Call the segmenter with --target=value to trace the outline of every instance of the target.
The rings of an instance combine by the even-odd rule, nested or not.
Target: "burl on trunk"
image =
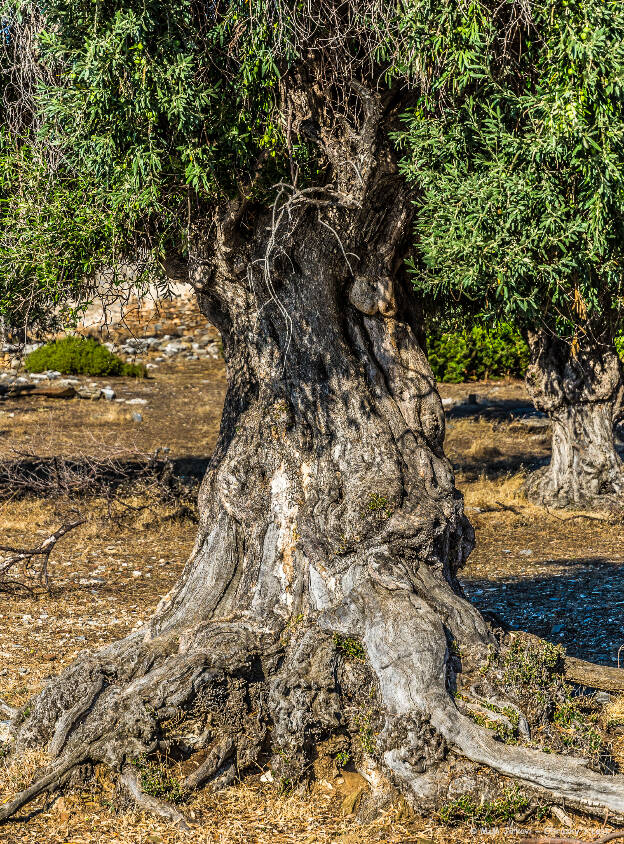
[[[191,768],[182,787],[228,784],[237,774],[269,761],[276,775],[292,782],[310,769],[324,752],[343,749],[378,794],[398,787],[415,807],[426,809],[459,795],[491,787],[490,769],[575,806],[624,818],[624,778],[590,771],[582,758],[544,753],[517,740],[505,742],[474,716],[481,708],[527,740],[529,724],[517,705],[504,702],[503,673],[493,670],[501,647],[481,615],[462,595],[455,576],[474,541],[443,447],[444,416],[432,374],[417,339],[419,328],[402,267],[414,205],[380,126],[384,105],[377,96],[361,91],[365,120],[337,141],[326,187],[302,190],[284,187],[270,216],[236,201],[216,222],[216,249],[197,247],[189,270],[204,314],[222,331],[229,383],[219,440],[200,494],[201,523],[195,547],[182,577],[148,624],[119,643],[80,658],[16,716],[14,754],[29,745],[47,743],[51,763],[32,786],[0,809],[5,819],[42,791],[63,783],[79,765],[104,763],[118,771],[132,796],[145,806],[184,824],[180,810],[144,795],[133,761],[160,752],[186,759]]]
[[[605,507],[621,506],[621,495],[624,488],[624,468],[614,446],[614,426],[624,414],[624,386],[621,363],[612,342],[594,343],[590,347],[574,350],[569,343],[542,332],[529,335],[531,362],[526,375],[527,388],[537,408],[548,414],[552,424],[552,455],[550,464],[529,478],[527,488],[530,496],[547,505]]]

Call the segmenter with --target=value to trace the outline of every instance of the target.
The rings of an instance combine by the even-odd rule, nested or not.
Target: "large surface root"
[[[278,634],[236,623],[209,623],[192,630],[151,638],[147,628],[98,653],[82,657],[31,703],[29,716],[16,718],[14,752],[46,742],[51,762],[30,787],[0,809],[0,820],[6,820],[41,794],[61,787],[77,765],[102,763],[114,769],[137,805],[183,826],[188,822],[175,804],[198,787],[220,788],[245,772],[270,764],[277,782],[290,783],[312,774],[322,745],[338,750],[377,789],[398,789],[416,809],[425,811],[484,787],[478,771],[484,767],[524,785],[534,796],[604,817],[607,808],[613,821],[624,821],[624,776],[601,774],[588,767],[586,758],[544,752],[528,745],[530,711],[487,676],[482,683],[461,684],[460,658],[449,645],[449,632],[428,604],[413,593],[392,591],[371,582],[348,602],[349,612],[295,620]],[[492,637],[488,646],[463,654],[465,673],[484,662],[484,652],[500,654]],[[506,743],[497,732],[511,721],[516,729],[513,743]],[[178,766],[178,780],[159,772],[173,762]],[[448,623],[457,609],[454,595],[444,613]],[[491,724],[474,716],[491,711]],[[393,610],[387,614],[385,602],[392,600]],[[447,688],[459,688],[456,700]]]

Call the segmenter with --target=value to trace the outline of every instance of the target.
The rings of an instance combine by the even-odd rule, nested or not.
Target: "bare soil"
[[[620,516],[548,512],[527,503],[520,491],[524,474],[548,458],[550,433],[542,421],[521,410],[529,402],[520,381],[441,386],[442,395],[457,402],[450,410],[446,444],[478,543],[461,577],[466,592],[480,607],[494,610],[507,623],[564,644],[572,655],[616,665],[619,648],[623,643],[624,525]],[[138,491],[110,515],[110,503],[100,498],[83,499],[19,497],[0,502],[0,544],[33,547],[77,511],[88,520],[59,543],[51,561],[52,588],[29,597],[0,594],[0,698],[20,706],[83,649],[93,649],[120,637],[149,617],[158,601],[175,582],[193,545],[195,527],[190,518],[173,505],[155,500],[147,510]],[[201,792],[186,807],[195,827],[188,837],[162,822],[119,805],[110,779],[103,772],[87,790],[76,790],[0,828],[2,844],[70,844],[209,842],[301,842],[355,844],[361,842],[508,842],[522,839],[520,828],[482,830],[444,827],[434,818],[420,820],[398,805],[368,823],[356,819],[357,795],[365,782],[353,773],[319,779],[313,786],[285,794],[259,773],[217,795]],[[143,381],[107,379],[121,401],[58,400],[27,397],[0,401],[0,460],[11,461],[27,455],[84,459],[143,454],[166,448],[179,472],[201,473],[216,441],[225,385],[223,362],[206,359],[162,363],[153,377]],[[32,766],[0,767],[0,801],[5,800],[42,760],[33,753]],[[600,827],[575,819],[576,833],[591,838]],[[561,826],[548,816],[540,827]],[[468,395],[478,393],[480,404],[468,403]],[[145,399],[145,404],[127,404],[133,398]]]

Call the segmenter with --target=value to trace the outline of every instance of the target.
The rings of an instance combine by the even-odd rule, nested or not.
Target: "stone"
[[[132,415],[132,421],[137,422],[135,423],[140,423],[143,421],[143,417],[141,413],[135,411]]]
[[[109,386],[105,386],[107,387],[102,388],[101,393],[106,400],[111,401],[116,398],[116,394],[114,390]]]
[[[343,815],[348,815],[354,813],[361,798],[367,790],[366,786],[361,786],[347,795],[343,800],[341,806],[341,811]]]
[[[77,390],[77,394],[79,398],[91,400],[97,400],[101,398],[102,392],[99,387],[92,387],[84,386]]]

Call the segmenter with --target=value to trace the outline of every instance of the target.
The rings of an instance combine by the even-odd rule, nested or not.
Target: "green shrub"
[[[517,330],[507,323],[502,323],[491,329],[476,325],[469,329],[459,332],[432,332],[427,339],[427,352],[434,375],[439,382],[458,382],[483,379],[488,377],[513,376],[521,377],[525,373],[529,360],[529,348]]]
[[[481,380],[488,377],[500,377],[505,376],[524,377],[529,361],[529,349],[518,330],[508,323],[500,323],[493,328],[489,329],[476,325],[469,329],[454,332],[434,331],[427,336],[427,355],[437,382],[450,382],[455,383]],[[624,362],[624,332],[615,337],[614,343],[620,359]]]
[[[28,355],[25,360],[25,367],[29,372],[38,373],[53,369],[63,374],[81,374],[93,376],[117,376],[146,377],[147,371],[143,364],[129,364],[110,352],[108,348],[92,338],[86,338],[79,336],[71,336],[42,346]]]

